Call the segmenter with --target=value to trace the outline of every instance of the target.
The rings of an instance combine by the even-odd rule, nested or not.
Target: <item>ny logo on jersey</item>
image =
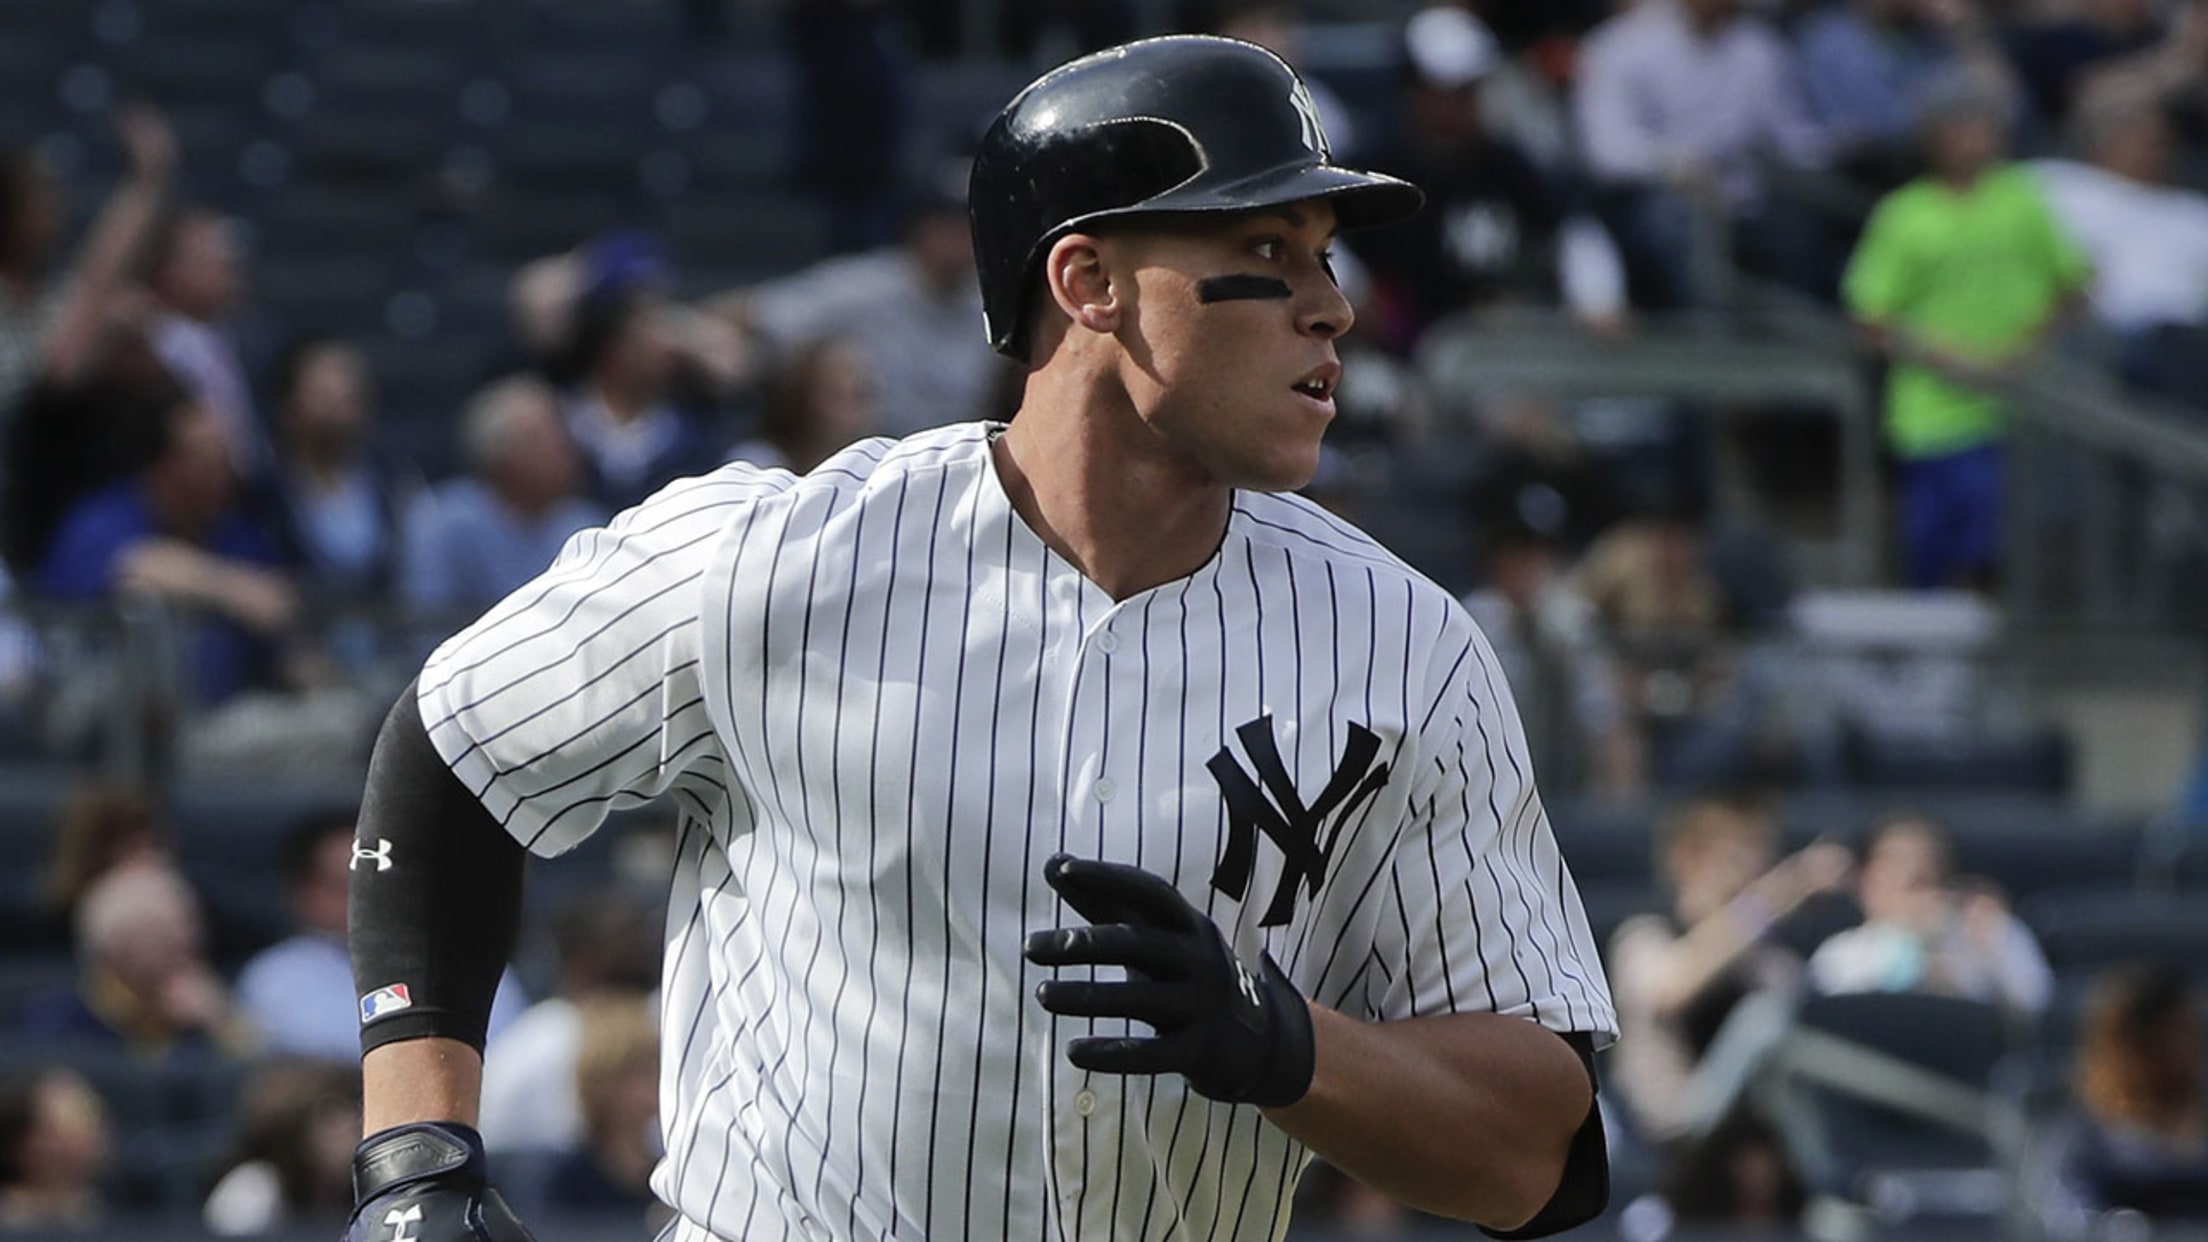
[[[1259,926],[1278,926],[1291,921],[1299,881],[1315,899],[1323,883],[1333,844],[1356,808],[1385,786],[1390,766],[1377,761],[1380,739],[1361,724],[1349,723],[1346,750],[1317,799],[1306,806],[1279,756],[1270,714],[1239,726],[1235,732],[1257,773],[1254,778],[1225,746],[1206,765],[1219,786],[1228,811],[1229,827],[1226,848],[1212,875],[1213,888],[1240,901],[1246,897],[1254,869],[1257,835],[1261,832],[1282,850],[1287,863]]]
[[[1298,114],[1300,125],[1300,139],[1307,148],[1324,159],[1331,159],[1331,154],[1320,121],[1316,106],[1305,84],[1297,79],[1291,90],[1291,103]]]

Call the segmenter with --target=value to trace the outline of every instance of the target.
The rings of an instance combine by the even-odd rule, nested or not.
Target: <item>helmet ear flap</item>
[[[1093,215],[1136,205],[1187,184],[1204,170],[1207,161],[1194,135],[1184,126],[1153,117],[1110,118],[1087,127],[1043,133],[1024,147],[1015,136],[997,131],[1007,127],[1008,112],[991,130],[974,165],[969,200],[975,232],[975,252],[984,290],[986,329],[996,350],[1021,361],[1028,360],[1032,323],[1041,293],[1040,266],[1057,239],[1089,222]],[[1004,207],[1005,219],[985,231],[985,204]],[[1023,254],[1009,255],[1007,240],[1022,236],[1034,238]]]

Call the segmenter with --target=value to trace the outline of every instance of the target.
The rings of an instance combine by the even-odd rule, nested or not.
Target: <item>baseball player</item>
[[[1050,72],[1007,105],[977,154],[970,203],[991,343],[1030,369],[1018,417],[857,444],[801,477],[739,464],[675,485],[569,545],[551,569],[439,649],[384,725],[359,828],[378,861],[353,873],[353,954],[362,1003],[366,1116],[350,1239],[379,1242],[528,1238],[486,1178],[475,1118],[485,1009],[516,928],[523,854],[559,855],[616,809],[667,795],[682,809],[663,975],[662,1162],[653,1176],[675,1240],[1279,1239],[1299,1172],[1313,1154],[1418,1207],[1533,1237],[1589,1218],[1608,1193],[1590,1053],[1614,1035],[1613,1011],[1580,906],[1527,770],[1525,740],[1489,647],[1454,600],[1354,529],[1288,493],[1312,475],[1340,376],[1334,345],[1353,317],[1328,268],[1331,236],[1412,213],[1417,189],[1334,165],[1304,86],[1275,55],[1234,40],[1175,36],[1110,49]]]

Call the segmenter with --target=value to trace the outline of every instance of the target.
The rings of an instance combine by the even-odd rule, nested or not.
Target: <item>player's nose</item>
[[[1337,338],[1347,333],[1356,321],[1354,308],[1337,283],[1329,276],[1321,275],[1306,283],[1298,292],[1297,325],[1299,332],[1329,340]]]

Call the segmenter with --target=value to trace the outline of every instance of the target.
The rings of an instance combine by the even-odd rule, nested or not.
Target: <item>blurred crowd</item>
[[[1856,663],[1811,652],[1779,534],[1731,525],[1718,512],[1698,418],[1665,402],[1481,401],[1466,436],[1441,435],[1415,363],[1428,340],[1483,316],[1541,315],[1600,341],[1733,313],[1742,281],[1775,283],[1846,318],[1885,382],[1882,422],[1897,511],[1890,583],[1929,593],[1870,626],[1972,631],[2004,564],[2005,386],[2056,351],[2157,398],[2208,409],[2208,0],[1494,0],[1407,8],[1387,18],[1383,72],[1311,82],[1338,158],[1423,185],[1430,204],[1411,225],[1344,241],[1337,262],[1357,309],[1338,437],[1311,494],[1348,512],[1382,505],[1396,475],[1447,444],[1454,492],[1423,521],[1464,554],[1457,581],[1516,687],[1545,787],[1629,805],[1711,787],[1844,788],[1902,752],[1981,739],[2000,715],[1946,646]],[[770,19],[798,83],[788,181],[823,222],[831,253],[726,287],[702,287],[684,264],[714,265],[642,225],[591,231],[504,272],[502,340],[449,409],[387,409],[375,354],[355,335],[295,332],[259,313],[248,221],[179,191],[194,155],[156,99],[118,102],[110,123],[124,168],[111,187],[59,175],[32,145],[0,153],[0,597],[26,620],[0,634],[0,693],[88,676],[41,619],[153,610],[175,642],[160,716],[187,773],[357,772],[379,713],[438,638],[553,562],[571,540],[679,476],[733,463],[806,472],[858,439],[1016,412],[1020,376],[982,340],[960,157],[977,132],[911,133],[910,80],[919,67],[962,55],[1032,66],[1144,32],[1162,6],[1110,0],[998,5],[987,29],[951,0],[817,0]],[[283,847],[292,935],[210,942],[209,905],[178,868],[159,799],[110,790],[72,801],[52,827],[46,885],[7,910],[10,951],[67,960],[67,973],[14,998],[0,1106],[0,1227],[98,1227],[103,1214],[191,1199],[214,1231],[240,1235],[342,1212],[358,1103],[354,1002],[343,950],[346,869],[374,863],[341,810],[303,820]],[[1903,815],[1784,857],[1767,803],[1687,801],[1647,850],[1666,903],[1616,922],[1609,960],[1627,1035],[1607,1064],[1613,1142],[1658,1166],[1661,1198],[1680,1219],[1789,1220],[1816,1189],[1785,1110],[1757,1087],[1809,997],[1932,993],[2031,1024],[2061,992],[2028,927],[1998,889],[1955,875],[1939,823]],[[531,913],[551,951],[495,1016],[483,1129],[519,1200],[644,1216],[653,1148],[658,920],[649,900],[616,887]],[[2072,1018],[2079,1052],[2037,1215],[2077,1232],[2111,1209],[2208,1215],[2199,1000],[2186,970],[2113,964]],[[1315,63],[1316,15],[1292,0],[1210,0],[1174,17]],[[236,1106],[198,1111],[144,1099],[148,1066],[227,1066]],[[2059,793],[2061,763],[2010,734],[1965,772]],[[0,730],[0,744],[81,759],[90,744],[64,712]],[[734,3],[680,5],[702,57],[728,47]],[[1345,1221],[1382,1231],[1396,1214],[1319,1180],[1313,1193]],[[206,1138],[228,1156],[147,1147],[146,1133]]]
[[[357,860],[352,813],[339,807],[302,814],[279,839],[284,935],[231,925],[244,911],[209,900],[185,872],[174,827],[155,801],[87,790],[62,804],[38,892],[6,917],[11,952],[31,958],[54,953],[68,968],[17,990],[0,1048],[0,1230],[83,1230],[107,1236],[135,1215],[192,1209],[215,1236],[243,1236],[340,1221],[351,1205],[350,1159],[360,1131],[358,1016],[345,937],[348,873]],[[655,1219],[647,1178],[658,1155],[656,1004],[661,916],[646,887],[613,878],[576,888],[543,913],[541,987],[533,997],[510,969],[494,1006],[481,1130],[508,1172],[508,1195],[567,1219]]]
[[[1014,412],[1019,378],[979,337],[960,157],[973,132],[908,133],[907,84],[944,16],[925,6],[842,1],[795,7],[780,25],[802,102],[788,176],[826,225],[827,257],[727,289],[700,289],[665,239],[644,226],[602,232],[510,270],[504,340],[448,409],[385,411],[372,356],[357,338],[292,333],[258,315],[246,223],[175,192],[183,152],[158,109],[126,102],[113,115],[125,170],[94,210],[25,147],[0,157],[0,534],[10,598],[31,607],[159,606],[181,643],[167,686],[192,765],[248,767],[285,755],[354,760],[374,704],[441,633],[550,562],[566,541],[675,477],[733,460],[803,471],[855,439]],[[1656,0],[1627,6],[1427,6],[1391,27],[1387,71],[1347,97],[1313,80],[1340,157],[1417,180],[1431,204],[1411,225],[1345,241],[1341,270],[1360,312],[1336,453],[1313,493],[1354,512],[1441,440],[1414,362],[1437,323],[1552,310],[1600,340],[1727,307],[1740,279],[1771,281],[1847,315],[1885,377],[1884,440],[1897,505],[1891,583],[1986,592],[2000,581],[2010,420],[1998,388],[2056,349],[2109,366],[2144,391],[2198,403],[2208,316],[2208,199],[2200,194],[2208,20],[2198,6],[2119,0],[1996,6],[1969,0],[1848,0],[1762,7],[1742,0]],[[1776,533],[1724,529],[1703,413],[1662,401],[1553,402],[1525,395],[1479,401],[1468,436],[1448,428],[1463,507],[1441,519],[1451,575],[1550,695],[1561,780],[1617,793],[1747,771],[1820,781],[1848,775],[1840,739],[1804,735],[1754,645],[1784,628],[1792,585]],[[1035,30],[1003,32],[1005,55],[1053,55],[1131,28],[1133,5],[1034,6]],[[1304,57],[1310,29],[1294,3],[1218,0],[1185,20]],[[1826,440],[1766,410],[1763,465],[1798,469]]]

